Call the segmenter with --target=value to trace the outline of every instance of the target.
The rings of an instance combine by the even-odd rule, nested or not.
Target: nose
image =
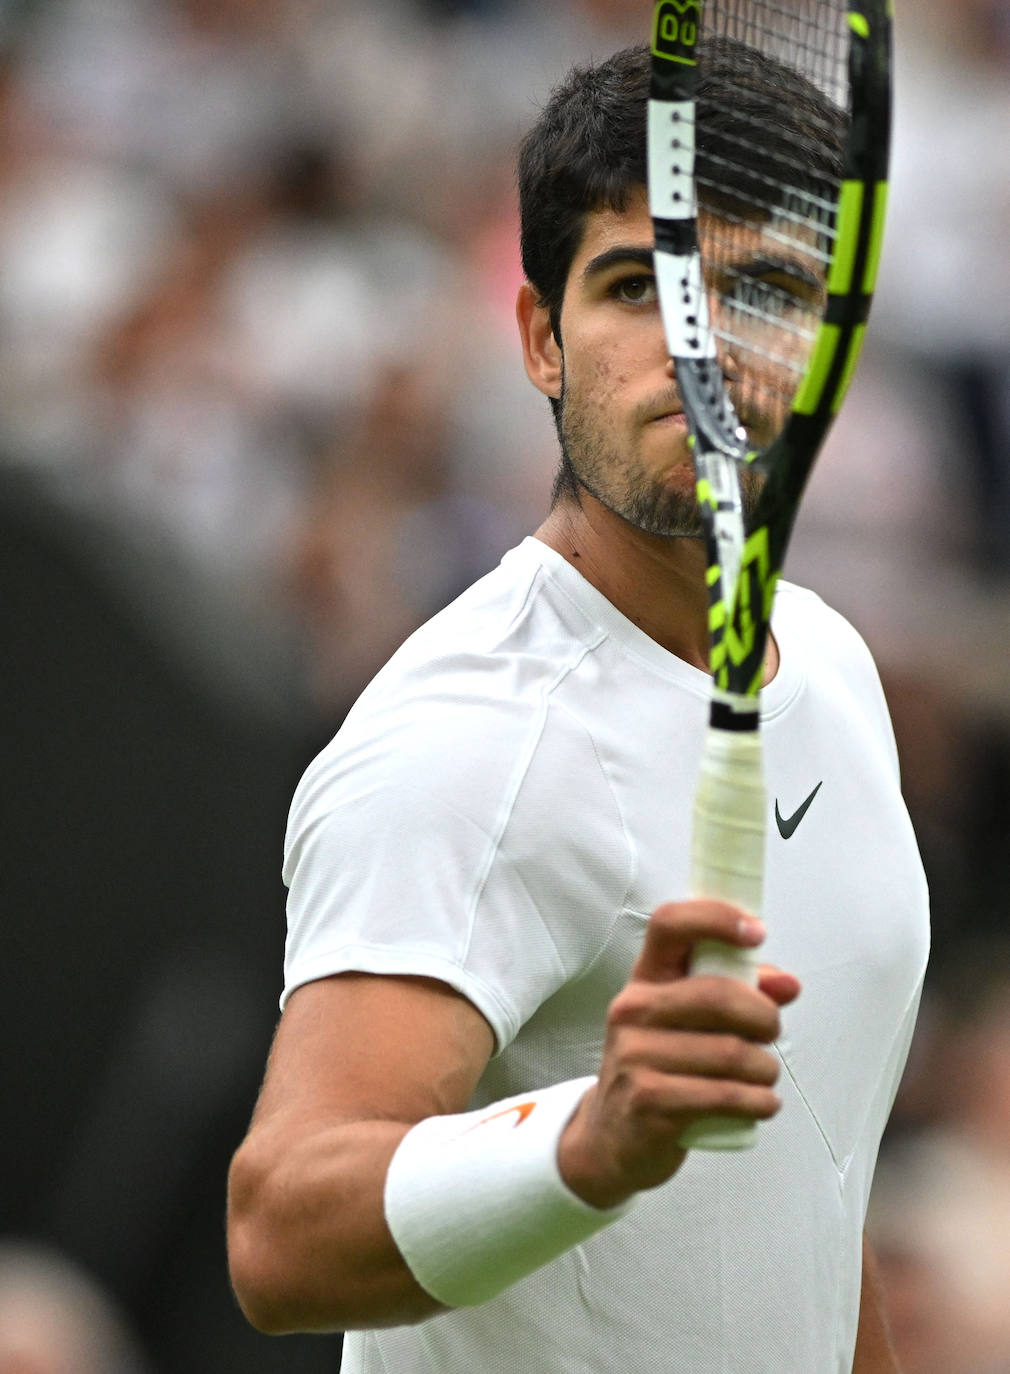
[[[734,355],[726,351],[720,351],[719,362],[724,377],[727,384],[731,384],[739,382],[741,375],[740,367]],[[676,381],[674,360],[668,359],[665,370],[667,377]]]
[[[740,380],[740,367],[734,355],[727,350],[720,350],[719,361],[727,384],[734,384]]]

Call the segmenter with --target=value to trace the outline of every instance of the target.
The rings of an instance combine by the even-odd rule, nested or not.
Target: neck
[[[578,503],[569,500],[557,504],[535,536],[561,554],[624,615],[668,651],[696,667],[708,670],[708,603],[703,542],[698,538],[651,536],[610,511],[584,490]]]
[[[701,537],[654,536],[639,530],[583,490],[580,501],[560,501],[536,532],[536,537],[563,556],[625,616],[670,653],[702,671],[709,671],[708,598],[705,549]],[[771,680],[778,666],[778,652],[771,635],[765,668],[765,683]]]

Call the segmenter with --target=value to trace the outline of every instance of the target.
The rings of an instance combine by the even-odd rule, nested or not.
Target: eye
[[[819,303],[812,299],[812,289],[792,278],[776,277],[754,277],[736,272],[723,286],[721,293],[724,300],[745,314],[764,319],[786,319],[797,314],[808,314],[817,310]]]
[[[611,293],[619,302],[635,305],[650,305],[655,303],[657,299],[655,280],[653,275],[640,273],[618,279],[611,287]]]

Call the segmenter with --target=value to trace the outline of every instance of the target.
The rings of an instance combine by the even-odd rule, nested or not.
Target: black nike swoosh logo
[[[786,819],[781,815],[777,798],[775,805],[775,817],[779,832],[783,839],[787,839],[791,837],[804,817],[822,785],[822,780],[815,786],[813,790],[797,810]]]

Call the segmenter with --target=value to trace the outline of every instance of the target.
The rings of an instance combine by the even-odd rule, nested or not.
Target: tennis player
[[[252,1126],[231,1167],[229,1232],[232,1281],[249,1320],[266,1332],[346,1330],[344,1368],[352,1374],[642,1374],[896,1374],[862,1227],[877,1151],[908,1049],[927,955],[927,900],[920,860],[900,793],[893,737],[875,668],[858,634],[810,592],[780,583],[762,698],[767,783],[775,802],[766,874],[767,927],[725,903],[670,900],[687,890],[691,805],[708,704],[706,591],[686,431],[656,303],[644,163],[648,53],[634,51],[573,74],[554,94],[520,153],[520,193],[526,282],[517,309],[527,374],[554,406],[564,457],[545,524],[392,656],[300,783],[291,810],[284,869],[290,897],[283,1012]],[[685,975],[691,948],[702,937],[763,950],[760,984]],[[712,1113],[761,1122],[755,1149],[724,1153],[682,1149],[684,1127]],[[782,262],[756,234],[747,271],[797,295],[822,289],[804,263]],[[767,60],[745,75],[791,119],[805,121],[794,76]],[[729,73],[741,132],[748,106]],[[743,419],[756,432],[774,417],[752,413]]]

